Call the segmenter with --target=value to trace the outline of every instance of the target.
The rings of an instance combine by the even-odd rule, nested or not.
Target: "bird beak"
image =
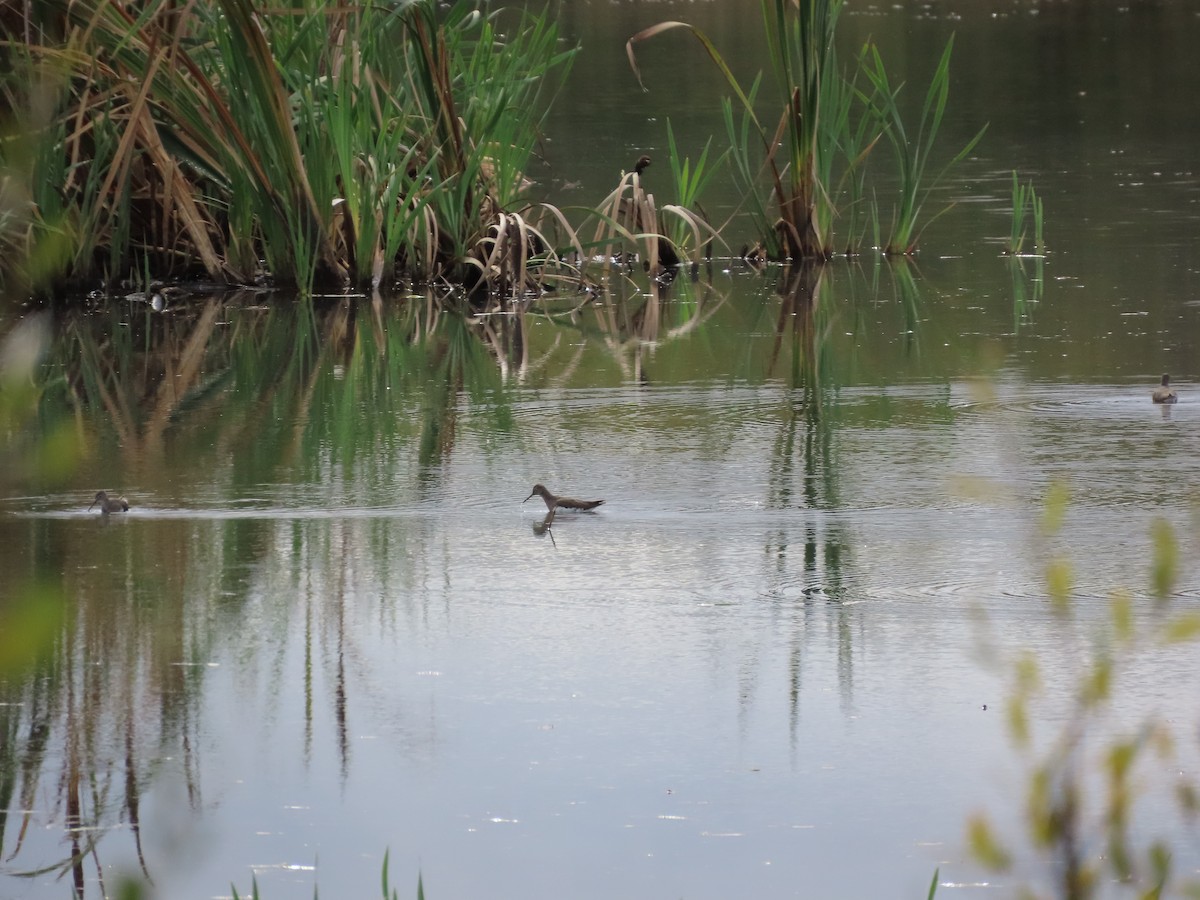
[[[521,503],[528,502],[526,501],[534,496],[535,496],[535,492],[531,492],[531,494],[526,498]]]
[[[88,511],[90,511],[95,506],[96,502],[95,499],[89,507],[88,506]]]

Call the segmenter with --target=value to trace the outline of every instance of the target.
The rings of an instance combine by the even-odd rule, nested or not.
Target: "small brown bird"
[[[651,162],[650,156],[642,155],[635,164],[634,169],[634,173],[640,176],[646,168],[650,166]]]
[[[1153,402],[1157,404],[1172,404],[1177,402],[1178,398],[1176,391],[1169,386],[1169,374],[1163,374],[1160,386],[1153,391],[1152,398]]]
[[[531,493],[522,503],[535,496],[540,496],[545,502],[548,509],[552,512],[557,509],[592,510],[604,503],[604,500],[595,500],[585,501],[564,497],[558,497],[552,493],[541,484],[536,484],[533,488]]]
[[[124,497],[114,498],[109,498],[106,492],[102,490],[96,493],[94,501],[88,508],[88,512],[99,503],[101,515],[107,515],[111,513],[128,511],[129,505],[127,501]]]

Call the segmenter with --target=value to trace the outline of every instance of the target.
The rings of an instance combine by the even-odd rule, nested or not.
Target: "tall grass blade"
[[[895,208],[893,223],[883,249],[886,254],[911,254],[916,252],[920,231],[949,208],[945,208],[921,226],[921,217],[923,206],[948,170],[968,155],[980,141],[986,131],[986,124],[947,162],[931,177],[928,170],[949,95],[949,69],[953,48],[953,36],[944,49],[925,96],[916,135],[909,135],[897,99],[901,88],[892,86],[877,47],[869,45],[860,57],[862,70],[873,89],[868,102],[884,127],[884,133],[892,148],[900,183],[900,195]]]

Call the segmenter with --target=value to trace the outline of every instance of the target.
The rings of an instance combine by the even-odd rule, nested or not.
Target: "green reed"
[[[838,71],[834,43],[836,26],[843,0],[817,0],[797,5],[780,0],[763,2],[763,11],[769,58],[773,66],[777,85],[786,93],[785,110],[776,133],[784,132],[782,168],[786,173],[786,185],[779,195],[784,246],[788,255],[797,258],[831,255],[830,233],[835,212],[831,195],[833,180],[832,171],[838,151],[838,139],[848,118],[852,92],[845,89],[843,77]]]
[[[435,222],[445,225],[435,237],[451,248],[450,254],[462,268],[448,273],[458,281],[490,280],[497,274],[517,292],[531,286],[529,262],[536,257],[539,266],[546,264],[551,247],[541,230],[546,208],[530,203],[526,195],[530,185],[525,175],[545,109],[569,66],[573,53],[558,50],[558,30],[544,19],[529,18],[501,41],[492,17],[479,17],[472,4],[461,2],[454,7],[462,17],[460,27],[446,29],[440,40],[431,33],[432,20],[414,19],[414,44],[419,47],[426,64],[418,69],[426,119],[436,119],[444,152],[438,164],[448,190],[434,192]],[[462,71],[472,88],[455,101],[451,74]],[[545,221],[565,224],[565,219],[553,215]]]
[[[694,162],[680,153],[672,126],[667,120],[668,153],[677,208],[682,212],[693,211],[690,215],[707,226],[708,231],[712,233],[712,228],[702,210],[700,198],[722,165],[725,155],[710,161],[709,156],[712,146],[711,137],[705,144],[698,158]],[[698,251],[703,243],[709,239],[690,218],[682,216],[671,231],[670,238],[679,248],[686,248],[690,235],[693,248]]]
[[[1044,236],[1044,210],[1042,200],[1039,196],[1033,195],[1034,243],[1036,253],[1040,256],[1044,256],[1046,252],[1046,248]],[[1031,194],[1033,193],[1031,186]]]
[[[829,111],[831,122],[845,121],[839,112],[822,106],[847,101],[847,95],[839,91],[833,36],[843,0],[815,0],[798,5],[784,0],[763,0],[762,13],[770,58],[783,111],[773,131],[756,114],[755,101],[760,82],[757,78],[748,91],[744,91],[710,37],[687,23],[665,22],[643,30],[627,40],[627,54],[640,80],[633,49],[635,44],[674,28],[685,27],[696,37],[726,80],[738,103],[728,100],[725,115],[735,173],[746,193],[762,239],[772,256],[798,259],[829,256],[829,229],[834,213],[826,180],[833,164],[828,155],[837,149],[838,141],[827,139],[833,127],[824,118]],[[760,184],[764,173],[770,185],[769,195]],[[777,207],[774,227],[768,208]],[[740,121],[733,113],[740,108]]]
[[[1034,253],[1040,256],[1044,255],[1045,249],[1043,230],[1044,212],[1041,198],[1037,195],[1032,183],[1022,184],[1014,170],[1012,174],[1011,224],[1009,237],[1004,252],[1009,255],[1021,255],[1031,219],[1034,232]]]
[[[878,239],[879,223],[876,207],[868,203],[866,193],[869,156],[882,136],[875,116],[854,113],[861,96],[857,83],[858,70],[852,70],[846,79],[837,81],[837,89],[843,96],[830,106],[838,111],[839,116],[828,138],[836,142],[836,149],[841,152],[839,158],[832,146],[824,157],[830,161],[826,176],[828,182],[833,184],[834,174],[832,162],[837,157],[844,163],[833,195],[837,200],[835,213],[840,221],[846,255],[857,255],[863,251],[868,228],[873,229],[876,239],[870,246],[881,246]],[[830,223],[831,234],[834,223]]]
[[[864,49],[860,62],[861,69],[873,88],[869,103],[893,152],[899,183],[899,198],[894,210],[889,232],[882,247],[884,254],[912,254],[916,251],[921,229],[937,218],[950,207],[945,207],[921,225],[923,207],[946,172],[970,153],[983,137],[987,127],[981,128],[941,169],[931,173],[929,167],[949,96],[949,69],[953,46],[952,37],[944,49],[925,96],[915,135],[908,132],[897,101],[901,88],[892,86],[878,49],[872,45]]]
[[[1027,220],[1029,205],[1028,193],[1032,189],[1032,185],[1025,185],[1020,183],[1015,169],[1012,173],[1012,192],[1011,203],[1010,234],[1004,252],[1011,255],[1017,255],[1021,253],[1027,233]]]
[[[772,126],[757,113],[761,78],[756,78],[748,90],[742,88],[710,37],[683,22],[664,22],[638,32],[627,40],[627,56],[640,80],[633,46],[671,29],[686,28],[695,36],[725,79],[734,96],[724,102],[724,116],[734,177],[744,194],[766,255],[774,258],[821,259],[833,256],[835,223],[843,221],[846,252],[858,252],[868,228],[880,231],[878,205],[866,203],[866,162],[881,139],[890,142],[900,187],[892,223],[880,246],[885,253],[913,253],[917,246],[924,204],[947,170],[966,156],[983,136],[983,129],[935,173],[929,167],[947,102],[952,41],[946,46],[927,93],[916,134],[909,134],[892,86],[877,49],[869,44],[846,71],[839,64],[833,41],[843,0],[762,0],[767,49],[780,116]],[[869,90],[859,89],[860,75],[868,82]]]
[[[724,98],[722,105],[725,126],[729,141],[729,156],[732,177],[743,197],[742,205],[751,218],[757,235],[772,258],[783,258],[784,250],[774,226],[773,201],[768,191],[763,188],[754,135],[758,123],[753,112],[761,84],[761,75],[754,80],[746,94],[746,103],[739,107],[735,106],[732,98]]]

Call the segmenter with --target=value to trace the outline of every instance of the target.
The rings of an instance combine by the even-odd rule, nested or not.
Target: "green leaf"
[[[1063,559],[1054,559],[1047,564],[1046,573],[1046,580],[1051,602],[1056,613],[1064,616],[1070,612],[1071,593],[1073,588],[1073,574],[1069,562]]]
[[[1049,536],[1055,534],[1061,529],[1069,503],[1069,492],[1065,484],[1056,480],[1049,487],[1044,502],[1043,529]]]
[[[1181,643],[1195,640],[1200,634],[1200,612],[1193,611],[1175,616],[1167,624],[1163,638],[1169,643]]]
[[[1177,573],[1178,564],[1178,548],[1172,527],[1166,520],[1157,519],[1152,526],[1151,534],[1153,545],[1152,590],[1160,603],[1165,602],[1173,589]]]
[[[987,820],[981,815],[973,815],[968,822],[968,844],[972,855],[982,863],[993,870],[1002,871],[1008,869],[1012,861],[1011,854],[1000,844]],[[936,886],[936,873],[933,886],[931,884],[931,892]]]
[[[1118,590],[1113,596],[1110,602],[1110,618],[1115,638],[1122,643],[1127,643],[1132,639],[1134,632],[1132,609],[1132,598],[1128,591]]]

